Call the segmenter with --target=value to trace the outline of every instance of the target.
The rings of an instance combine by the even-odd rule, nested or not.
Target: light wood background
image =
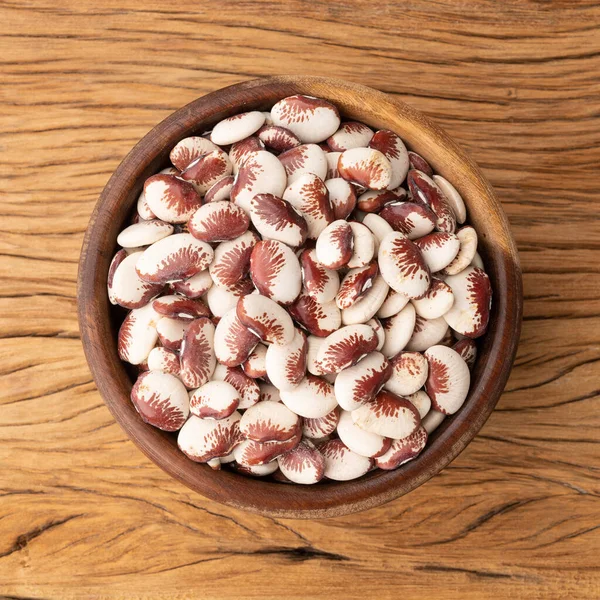
[[[600,598],[599,424],[600,352],[600,8],[596,2],[504,1],[310,2],[213,1],[193,2],[0,0],[0,374],[0,596],[19,599],[290,598]],[[525,320],[517,364],[497,409],[468,449],[436,478],[404,498],[370,512],[318,522],[277,520],[240,513],[205,500],[173,481],[141,455],[113,421],[92,383],[79,341],[75,296],[78,253],[89,215],[108,176],[136,141],[169,113],[202,94],[245,79],[281,73],[337,76],[383,89],[427,112],[472,153],[497,189],[518,241],[524,273]]]

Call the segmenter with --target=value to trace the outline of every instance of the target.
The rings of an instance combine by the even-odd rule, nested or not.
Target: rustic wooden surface
[[[1,110],[0,115],[0,333],[0,597],[25,599],[134,598],[506,598],[598,598],[600,594],[599,442],[600,342],[598,168],[600,157],[600,8],[593,2],[355,2],[203,2],[195,4],[133,1],[37,2],[0,1]],[[518,240],[524,273],[525,321],[516,367],[495,413],[464,453],[440,475],[403,499],[362,514],[316,522],[277,520],[241,513],[202,499],[173,481],[138,452],[113,421],[93,385],[78,337],[75,292],[78,254],[85,226],[98,194],[121,158],[144,133],[175,109],[206,92],[247,78],[280,73],[304,73],[342,77],[393,93],[431,115],[471,152],[497,189]]]

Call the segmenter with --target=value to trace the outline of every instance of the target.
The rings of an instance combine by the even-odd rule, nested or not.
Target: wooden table
[[[300,2],[267,2],[9,1],[0,3],[2,79],[0,125],[1,234],[0,351],[0,595],[5,598],[67,599],[226,598],[600,598],[598,399],[600,384],[600,226],[598,197],[600,148],[600,9],[595,2]],[[362,514],[316,522],[269,519],[227,509],[186,490],[143,457],[114,422],[94,387],[79,343],[75,294],[78,253],[89,215],[108,176],[135,142],[167,114],[202,94],[245,79],[280,73],[304,73],[341,77],[388,91],[430,114],[475,157],[497,189],[518,241],[524,273],[525,321],[516,367],[497,409],[467,451],[432,481],[400,500]]]

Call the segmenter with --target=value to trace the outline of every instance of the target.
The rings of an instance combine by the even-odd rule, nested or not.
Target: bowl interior
[[[79,314],[84,349],[97,386],[114,417],[143,452],[162,468],[183,483],[207,497],[229,505],[268,515],[304,518],[332,516],[358,511],[383,503],[408,492],[424,482],[455,458],[482,426],[498,400],[512,366],[520,330],[522,296],[520,271],[517,254],[505,216],[489,185],[477,167],[448,136],[419,112],[397,100],[370,88],[327,78],[279,77],[238,84],[204,96],[174,113],[145,136],[127,156],[108,182],[93,213],[83,245],[78,284]],[[470,394],[460,412],[446,420],[431,436],[425,449],[419,457],[394,471],[374,471],[358,480],[347,482],[322,482],[314,486],[291,485],[251,478],[225,470],[213,472],[208,466],[191,462],[176,447],[176,435],[162,432],[142,422],[129,399],[132,377],[117,355],[116,334],[126,311],[110,306],[106,294],[106,279],[111,258],[116,250],[116,237],[129,219],[145,179],[170,164],[168,157],[171,148],[182,138],[203,133],[224,117],[248,110],[269,110],[278,99],[298,93],[321,97],[331,101],[340,109],[343,119],[361,120],[375,129],[391,129],[401,136],[409,148],[423,155],[436,171],[452,182],[464,198],[468,211],[468,219],[478,232],[479,246],[493,289],[493,303],[489,329],[478,345],[479,356],[473,373]]]

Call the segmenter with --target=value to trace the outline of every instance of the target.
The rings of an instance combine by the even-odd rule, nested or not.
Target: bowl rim
[[[97,201],[84,237],[79,265],[77,293],[79,322],[82,342],[90,370],[105,404],[127,435],[148,458],[177,480],[206,497],[226,505],[273,517],[300,518],[323,518],[358,512],[387,502],[411,491],[432,477],[458,456],[479,431],[493,410],[505,386],[516,354],[522,319],[522,280],[518,255],[506,216],[489,183],[472,159],[438,126],[422,113],[394,97],[369,87],[333,78],[302,76],[280,76],[251,80],[216,90],[193,101],[170,115],[143,137],[126,156],[112,175]],[[436,430],[421,455],[394,471],[377,471],[350,482],[330,482],[313,486],[288,485],[243,476],[226,470],[216,471],[191,461],[178,450],[171,436],[143,422],[129,400],[132,383],[118,355],[106,291],[108,265],[116,248],[116,235],[140,192],[143,181],[166,163],[169,150],[179,139],[202,132],[203,128],[241,110],[263,109],[280,99],[295,93],[328,98],[340,108],[340,112],[373,111],[366,123],[382,128],[394,118],[402,122],[402,137],[410,148],[424,155],[438,174],[447,174],[451,166],[462,166],[450,179],[469,206],[478,195],[488,214],[477,214],[482,230],[495,229],[497,233],[493,246],[484,233],[484,254],[494,293],[489,329],[484,340],[486,362],[478,360],[468,398],[459,412]],[[437,149],[432,156],[426,151],[433,146]]]

